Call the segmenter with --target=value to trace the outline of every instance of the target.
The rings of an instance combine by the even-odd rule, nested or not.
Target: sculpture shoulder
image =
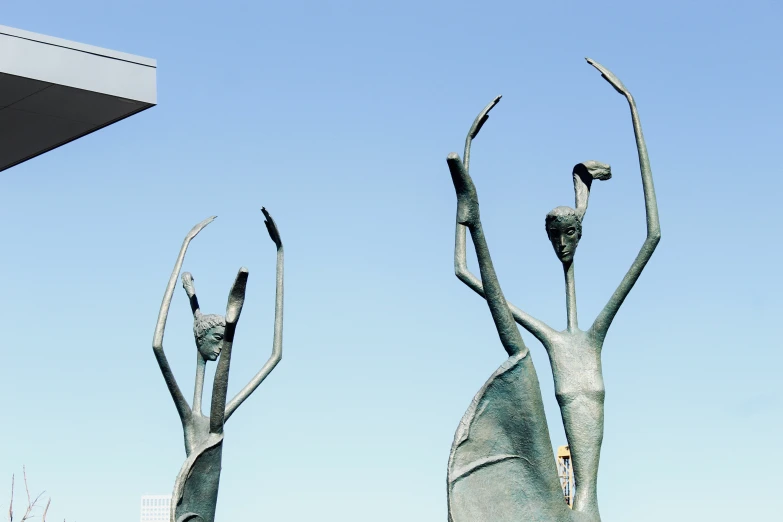
[[[559,353],[579,353],[600,351],[603,343],[599,342],[591,332],[576,329],[578,330],[572,331],[564,330],[553,334],[547,339],[546,346],[547,350]]]

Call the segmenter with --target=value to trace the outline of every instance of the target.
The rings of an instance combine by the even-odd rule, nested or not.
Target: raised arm
[[[591,328],[592,333],[602,342],[617,312],[630,291],[635,284],[658,244],[661,236],[657,205],[649,159],[635,102],[631,94],[617,77],[600,64],[588,58],[587,62],[594,66],[615,89],[627,99],[630,107],[640,166],[645,203],[647,228],[647,236],[638,254],[630,268],[602,311],[597,317]]]
[[[276,292],[274,326],[272,354],[260,370],[252,379],[226,406],[224,423],[239,406],[247,399],[272,371],[280,361],[282,357],[283,309],[283,278],[284,258],[283,247],[279,232],[273,219],[266,209],[262,207],[262,212],[266,218],[265,223],[270,236],[277,248],[276,281]]]
[[[482,283],[468,268],[466,250],[466,226],[457,221],[456,226],[455,237],[454,265],[456,277],[482,297],[486,298]],[[516,322],[529,331],[547,347],[548,343],[544,340],[554,331],[544,323],[534,318],[515,306],[511,303],[506,303]],[[488,118],[489,112],[500,100],[502,96],[497,96],[481,111],[474,121],[466,138],[463,163],[466,174],[469,173],[470,150],[472,142]]]
[[[475,187],[463,163],[457,153],[450,153],[447,157],[447,161],[457,196],[458,203],[457,214],[457,222],[466,226],[470,229],[478,260],[485,298],[488,304],[502,344],[509,355],[526,354],[528,350],[518,329],[504,297],[492,263],[487,244],[480,221],[478,200]]]
[[[191,411],[201,415],[202,411],[202,402],[206,365],[206,361],[203,355],[197,349],[196,354],[196,367],[193,400],[191,407]],[[194,279],[191,273],[187,272],[182,274],[182,283],[189,300],[194,319],[198,319],[202,315],[199,304],[194,284]]]
[[[167,386],[171,394],[180,417],[183,422],[191,412],[190,407],[181,392],[165,355],[162,344],[167,317],[177,279],[188,247],[193,238],[205,227],[214,220],[216,215],[203,221],[191,229],[184,240],[182,245],[169,281],[164,294],[153,338],[153,350]]]
[[[225,411],[231,355],[236,326],[244,303],[248,272],[247,268],[241,267],[238,273],[229,295],[225,318],[226,324],[224,337],[221,346],[221,354],[219,358],[213,383],[213,389],[210,413],[210,433],[217,434],[222,434],[225,420]]]

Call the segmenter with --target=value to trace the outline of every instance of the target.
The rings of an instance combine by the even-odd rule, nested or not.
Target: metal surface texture
[[[225,316],[201,313],[192,275],[188,273],[182,274],[182,282],[189,299],[194,318],[194,335],[197,351],[197,366],[192,407],[188,403],[180,390],[163,350],[163,339],[166,322],[174,290],[188,246],[200,231],[216,218],[212,216],[193,227],[184,240],[165,291],[153,339],[153,350],[182,423],[187,458],[176,479],[171,504],[170,522],[214,522],[220,476],[225,422],[273,370],[282,357],[283,295],[283,246],[275,222],[263,207],[266,228],[277,249],[275,318],[272,354],[262,368],[234,398],[227,402],[227,392],[231,355],[237,323],[244,303],[248,272],[244,267],[240,269],[230,292]],[[218,361],[213,385],[209,415],[202,414],[202,400],[206,361]]]
[[[614,317],[652,255],[661,237],[656,201],[649,161],[635,102],[631,94],[611,72],[593,60],[586,59],[629,103],[639,159],[647,220],[647,235],[635,260],[604,308],[587,331],[579,329],[577,317],[574,266],[575,252],[582,235],[582,226],[592,182],[611,178],[609,165],[593,161],[578,163],[573,170],[576,207],[557,207],[546,216],[546,232],[563,267],[566,290],[567,329],[557,331],[506,301],[494,269],[480,219],[478,196],[469,172],[470,145],[489,116],[489,111],[501,100],[499,95],[478,115],[468,134],[462,160],[456,152],[448,155],[447,162],[457,195],[457,210],[454,265],[457,277],[487,301],[502,344],[509,357],[478,392],[458,428],[450,454],[448,470],[448,508],[450,522],[557,521],[600,521],[597,493],[597,476],[604,425],[604,385],[601,364],[601,353],[604,340]],[[565,501],[559,480],[536,373],[528,350],[516,325],[521,325],[543,344],[549,356],[561,417],[569,445],[575,486],[572,510]],[[466,260],[466,232],[469,228],[480,268],[480,279],[469,271]]]

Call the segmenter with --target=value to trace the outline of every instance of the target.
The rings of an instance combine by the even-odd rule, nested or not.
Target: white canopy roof
[[[156,101],[156,61],[150,59],[12,28],[0,25],[0,171],[6,169],[155,105]]]

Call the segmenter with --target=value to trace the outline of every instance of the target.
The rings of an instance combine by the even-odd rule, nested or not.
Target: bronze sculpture
[[[234,335],[244,301],[248,272],[244,267],[240,269],[230,292],[225,316],[201,314],[191,273],[184,273],[182,277],[194,317],[194,334],[197,350],[197,366],[193,404],[191,409],[179,388],[163,351],[162,343],[166,321],[175,285],[189,244],[200,231],[216,218],[212,216],[193,227],[184,240],[164,295],[153,340],[153,350],[182,422],[187,458],[175,482],[170,518],[171,522],[214,522],[221,466],[224,424],[242,403],[249,397],[280,361],[282,356],[283,293],[283,247],[275,222],[266,210],[262,208],[267,229],[277,249],[275,318],[272,355],[262,368],[234,398],[227,402],[228,379]],[[209,416],[205,416],[201,410],[205,369],[207,360],[218,360],[214,381]]]
[[[455,250],[455,273],[459,279],[487,300],[502,343],[510,357],[477,394],[457,430],[449,461],[449,521],[558,520],[600,521],[597,497],[597,472],[603,433],[604,388],[600,356],[606,333],[619,308],[638,278],[660,240],[660,228],[650,165],[635,102],[631,94],[613,74],[595,61],[586,59],[629,102],[639,158],[647,219],[647,236],[636,259],[604,308],[587,331],[578,329],[573,259],[582,231],[582,225],[592,180],[611,178],[610,166],[593,161],[577,164],[573,171],[576,208],[557,207],[547,215],[545,223],[548,236],[563,266],[566,284],[567,329],[559,332],[506,301],[494,270],[480,219],[477,194],[468,170],[471,143],[501,97],[495,98],[477,117],[467,136],[463,162],[456,153],[449,154],[447,161],[458,198]],[[556,395],[572,458],[576,488],[573,510],[568,509],[560,493],[555,474],[555,465],[535,369],[516,323],[522,326],[542,342],[548,354],[555,384]],[[469,272],[466,261],[466,227],[470,230],[479,264],[481,280]]]

